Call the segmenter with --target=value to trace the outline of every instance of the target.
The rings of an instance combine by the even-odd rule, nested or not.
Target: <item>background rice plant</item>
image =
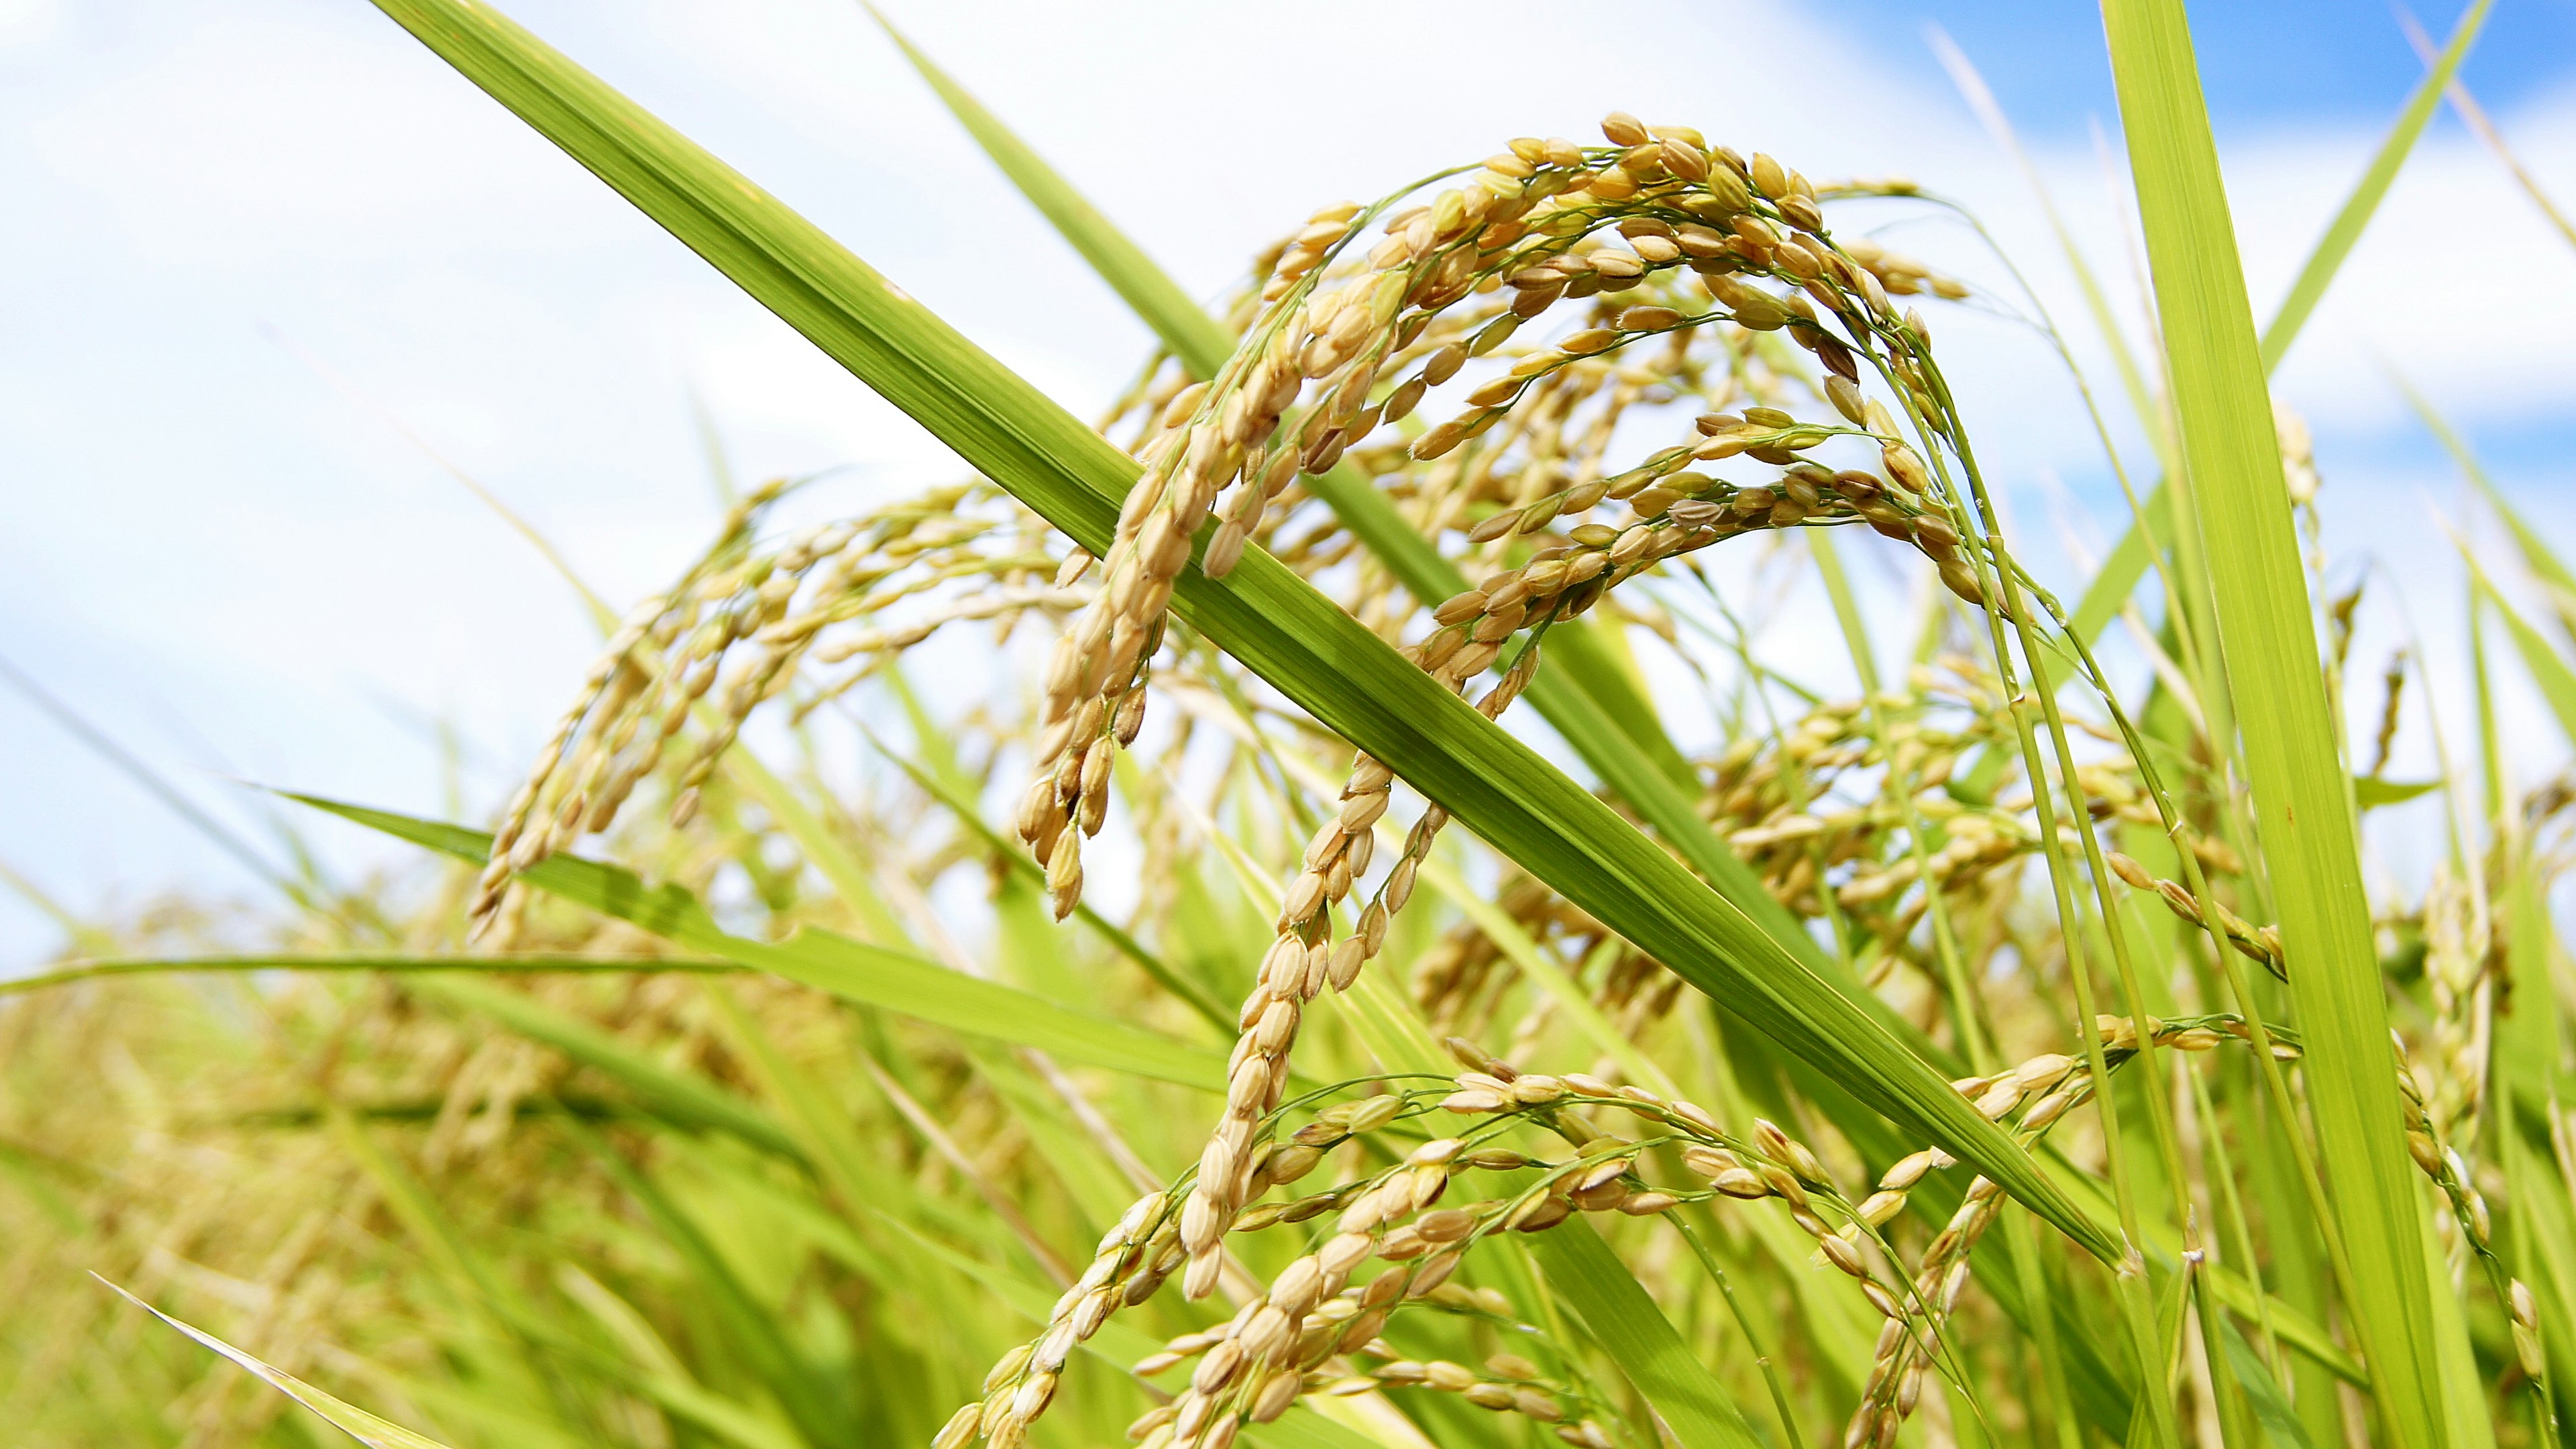
[[[2511,553],[2472,560],[2473,692],[2402,710],[2421,658],[2353,659],[2358,610],[2316,551],[2322,495],[2303,425],[2264,390],[2486,18],[2468,11],[2268,330],[2249,316],[2178,6],[2107,11],[2161,344],[2120,370],[2149,447],[2128,457],[2132,537],[2061,598],[2024,570],[1933,342],[1948,302],[2048,319],[2026,295],[1968,288],[1840,218],[1942,204],[1907,179],[1828,180],[1615,112],[1592,140],[1524,138],[1420,192],[1316,212],[1211,313],[920,52],[888,32],[992,157],[1163,343],[1098,427],[1072,418],[834,240],[501,16],[444,0],[384,3],[428,47],[958,452],[973,478],[852,517],[782,530],[783,482],[745,491],[697,564],[637,607],[586,594],[608,646],[496,833],[294,796],[453,862],[415,888],[302,881],[247,955],[199,915],[74,924],[79,953],[6,1008],[10,1274],[42,1308],[11,1330],[13,1405],[39,1443],[354,1435],[370,1443],[1077,1442],[1444,1443],[2527,1442],[2554,1437],[2576,1285],[2576,1132],[2560,1107],[2566,967],[2549,917],[2568,791],[2518,782],[2491,681],[2515,667],[2575,726],[2565,567],[2458,449]],[[1757,662],[1725,566],[1774,599],[1812,572],[1864,692],[1841,700]],[[2367,884],[2354,820],[2426,794],[2444,802],[2447,847],[2427,882]],[[1698,679],[1719,745],[1682,750],[1639,670],[1648,653]],[[1871,549],[1920,581],[1909,607],[1864,607],[1847,570]],[[986,698],[930,687],[967,648],[1024,665]],[[859,791],[824,783],[818,741],[860,739],[878,764]],[[94,1267],[252,1377],[64,1270]],[[2432,734],[2438,778],[2391,777],[2395,733]],[[2117,617],[2145,668],[2106,673],[2092,652]],[[1545,720],[1548,749],[1495,721]]]

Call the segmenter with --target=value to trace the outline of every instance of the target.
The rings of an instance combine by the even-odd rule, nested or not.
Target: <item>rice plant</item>
[[[1817,179],[1684,126],[1610,114],[1592,139],[1521,137],[1389,196],[1325,206],[1281,234],[1218,310],[1203,310],[963,89],[889,30],[965,126],[1160,339],[1107,417],[1077,420],[777,201],[489,8],[456,0],[378,0],[389,16],[956,451],[958,481],[835,522],[779,527],[788,480],[747,492],[689,570],[602,624],[603,649],[492,831],[297,796],[443,862],[262,926],[266,950],[216,956],[188,911],[85,927],[78,953],[0,1007],[6,1404],[19,1443],[534,1445],[1331,1446],[2534,1445],[2571,1440],[2553,1393],[2576,1349],[2576,1119],[2561,1102],[2571,981],[2552,919],[2576,785],[2512,786],[2489,685],[2501,639],[2576,739],[2576,578],[2458,451],[2550,610],[2538,624],[2471,558],[2475,698],[2433,700],[2444,777],[2388,778],[2415,662],[2350,658],[2359,593],[2328,594],[2307,433],[2265,385],[2443,94],[2485,11],[2466,15],[2267,331],[2251,318],[2179,4],[2113,0],[2104,9],[2160,323],[2157,378],[2126,362],[2162,479],[2138,475],[2129,535],[2069,605],[2022,563],[1934,341],[1946,305],[2047,316],[1868,237],[1868,218],[1951,205],[1907,178]],[[1830,606],[1858,692],[1838,698],[1758,660],[1759,608],[1812,586]],[[2434,793],[2448,848],[2412,891],[2365,883],[2362,821]],[[1713,750],[1678,746],[1647,661],[1718,722]],[[1884,606],[1850,577],[1865,553],[1923,586]]]

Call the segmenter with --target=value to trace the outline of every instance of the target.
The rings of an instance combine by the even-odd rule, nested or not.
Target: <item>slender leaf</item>
[[[1533,1239],[1532,1247],[1550,1286],[1576,1313],[1629,1379],[1651,1403],[1683,1449],[1759,1449],[1763,1442],[1697,1355],[1589,1223],[1578,1218]]]
[[[2411,95],[2352,192],[2304,263],[2292,289],[2261,336],[2261,359],[2266,374],[2284,357],[2371,219],[2424,128],[2444,88],[2482,24],[2492,0],[2478,0],[2458,25],[2439,62]],[[2147,540],[2169,517],[2168,485],[2160,483],[2142,506],[2142,520],[2134,521],[2088,585],[2075,617],[2086,638],[2096,637],[2171,540],[2156,538],[2151,549]]]
[[[2355,777],[2352,783],[2355,802],[2359,808],[2366,809],[2402,803],[2418,798],[2442,787],[2440,781],[2392,781],[2375,776]]]
[[[2496,1441],[2488,1411],[2486,1387],[2467,1331],[2466,1306],[2458,1293],[2445,1292],[2433,1294],[2431,1308],[2435,1332],[2432,1348],[2438,1369],[2448,1441],[2455,1449],[2495,1449]],[[2422,1259],[2428,1280],[2449,1286],[2448,1257],[2429,1217],[2423,1222]]]
[[[474,1442],[504,1443],[518,1449],[590,1449],[596,1442],[516,1410],[515,1406],[483,1393],[460,1389],[451,1382],[417,1376],[407,1377],[386,1373],[378,1368],[377,1379],[424,1412],[483,1432],[487,1437]]]
[[[2507,628],[2507,632],[2563,734],[2576,742],[2576,673],[2543,636],[2482,579],[2476,586]]]
[[[2312,1439],[2276,1379],[2232,1319],[2223,1320],[2224,1348],[2231,1373],[2244,1391],[2249,1405],[2264,1431],[2280,1449],[2315,1449]]]
[[[444,1211],[436,1198],[403,1164],[382,1149],[348,1113],[335,1111],[332,1119],[341,1142],[373,1180],[386,1205],[421,1249],[436,1262],[471,1311],[492,1321],[492,1333],[509,1337],[526,1355],[547,1351],[597,1371],[746,1449],[807,1449],[793,1432],[739,1404],[655,1365],[636,1365],[603,1352],[541,1317],[513,1280],[495,1270]],[[558,1395],[566,1385],[558,1373],[531,1374]],[[519,1370],[555,1368],[532,1357],[524,1364],[513,1362],[506,1368]],[[539,1396],[528,1391],[513,1402],[522,1405]]]
[[[2101,1259],[2119,1256],[2115,1234],[2074,1207],[2018,1148],[1874,1017],[1546,760],[1447,693],[1286,568],[1256,549],[1223,581],[1186,571],[1174,596],[1181,616],[1319,719],[1397,772],[1527,869],[1795,1052],[1843,1079],[1859,1099],[1982,1170]],[[888,398],[1088,549],[1105,550],[1137,465],[787,208],[489,8],[442,0],[378,0],[381,8]]]
[[[490,1323],[490,1333],[510,1340],[527,1359],[500,1366],[505,1373],[525,1374],[532,1382],[510,1402],[521,1405],[539,1400],[534,1381],[559,1397],[568,1385],[554,1363],[533,1357],[540,1353],[556,1355],[620,1382],[677,1415],[745,1449],[806,1449],[806,1442],[782,1424],[661,1365],[632,1363],[615,1357],[570,1334],[540,1314],[516,1283],[488,1262],[445,1213],[437,1199],[404,1165],[383,1150],[347,1113],[334,1110],[333,1122],[343,1147],[359,1161],[415,1243],[437,1263],[469,1310]]]
[[[474,1326],[460,1354],[485,1392],[524,1409],[549,1401],[564,1425],[577,1426],[581,1418],[545,1350],[565,1346],[565,1335],[532,1304],[513,1278],[501,1270],[469,1239],[438,1199],[403,1162],[384,1150],[354,1113],[336,1103],[326,1107],[326,1119],[336,1143],[367,1175],[380,1201],[445,1280],[446,1289]]]
[[[2570,639],[2576,639],[2576,576],[2495,484],[2469,445],[2419,390],[2392,370],[2393,379],[2420,419],[2450,455],[2456,465],[2507,528],[2526,567],[2543,590],[2545,601]],[[2468,555],[2472,569],[2478,566],[2474,555]]]
[[[2444,1444],[2412,1165],[2407,1154],[2387,1018],[2350,809],[2251,316],[2185,17],[2179,0],[2106,0],[2104,12],[2182,436],[2216,597],[2219,631],[2299,1018],[2306,1036],[2309,1101],[2355,1276],[2355,1301],[2346,1305],[2369,1364],[2389,1439],[2413,1449]]]
[[[371,1449],[446,1449],[440,1443],[351,1405],[223,1341],[168,1314],[106,1278],[93,1274],[102,1284],[196,1342],[252,1373]]]
[[[2476,0],[2458,22],[2442,54],[2412,92],[2367,170],[2309,257],[2261,340],[2261,354],[2265,372],[2275,367],[2286,352],[2364,230],[2425,127],[2486,19],[2493,0]]]
[[[869,12],[962,124],[1011,181],[1154,332],[1191,373],[1202,378],[1213,377],[1233,350],[1234,338],[1141,249],[1001,121],[929,59],[872,4]]]
[[[571,856],[557,856],[522,874],[527,883],[630,923],[684,947],[804,984],[857,1004],[879,1007],[957,1030],[1037,1048],[1070,1060],[1191,1086],[1221,1088],[1224,1077],[1222,1057],[1137,1026],[1074,1010],[1000,983],[980,979],[901,953],[810,927],[777,944],[725,933],[694,897],[675,885],[648,886],[629,871]],[[480,862],[489,853],[489,835],[461,827],[299,795],[291,798],[461,859]]]
[[[845,1407],[836,1402],[829,1379],[792,1344],[775,1313],[755,1296],[703,1230],[651,1177],[631,1164],[610,1142],[575,1121],[570,1129],[630,1199],[642,1207],[665,1243],[675,1250],[692,1294],[712,1316],[729,1345],[741,1355],[810,1443],[821,1445],[847,1441],[854,1428]]]
[[[0,980],[0,997],[91,980],[132,975],[281,971],[326,973],[376,971],[402,972],[451,971],[486,973],[728,972],[743,969],[729,961],[663,957],[616,958],[570,953],[520,952],[482,956],[399,953],[310,954],[298,953],[102,959],[66,963],[39,974]]]
[[[487,1017],[614,1079],[649,1100],[660,1113],[674,1120],[729,1133],[765,1150],[792,1157],[799,1155],[793,1139],[767,1114],[700,1077],[668,1069],[600,1028],[548,1006],[524,994],[443,973],[412,978],[409,989]]]

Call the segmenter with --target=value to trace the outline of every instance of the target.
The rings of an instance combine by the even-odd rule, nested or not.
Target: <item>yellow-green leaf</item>
[[[638,926],[687,949],[780,976],[861,1005],[877,1007],[958,1030],[1044,1050],[1068,1060],[1189,1086],[1222,1088],[1224,1063],[1221,1055],[1133,1025],[1069,1008],[1010,986],[969,976],[898,951],[865,944],[818,928],[806,928],[782,943],[756,941],[723,931],[695,898],[676,885],[649,886],[629,871],[572,856],[555,856],[520,876],[526,883]],[[457,858],[480,863],[489,853],[489,835],[464,828],[297,794],[291,798]],[[468,985],[451,981],[441,988],[452,994]]]
[[[2415,1449],[2443,1444],[2429,1293],[2420,1255],[2415,1173],[2407,1153],[2390,1030],[2317,640],[2233,228],[2180,0],[2106,0],[2104,12],[2187,468],[2192,478],[2263,855],[2281,920],[2290,984],[2309,1053],[2304,1068],[2319,1144],[2354,1274],[2354,1302],[2347,1304],[2391,1441]]]
[[[438,1442],[351,1405],[159,1309],[106,1278],[93,1274],[101,1283],[206,1348],[235,1363],[372,1449],[446,1449]]]
[[[2303,266],[2291,290],[2262,336],[2261,357],[2267,374],[2284,357],[2381,202],[2482,25],[2491,0],[2479,0],[2461,20],[2436,65],[2412,93],[2363,174]],[[2088,640],[2097,636],[2171,540],[2153,536],[2171,517],[2165,484],[2160,483],[2142,506],[2142,519],[2133,522],[2088,585],[2075,616],[2079,632]]]

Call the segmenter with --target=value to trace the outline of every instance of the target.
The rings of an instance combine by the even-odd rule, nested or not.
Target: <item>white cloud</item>
[[[63,7],[60,0],[0,0],[0,59],[36,50],[57,37],[63,27]]]
[[[501,228],[512,246],[577,251],[624,231],[624,218],[597,187],[567,186],[569,162],[389,26],[318,23],[313,15],[198,11],[151,36],[137,55],[118,53],[72,101],[28,127],[21,144],[69,190],[102,204],[113,220],[115,241],[138,260],[188,267],[295,258],[398,260],[474,245],[480,228]]]

